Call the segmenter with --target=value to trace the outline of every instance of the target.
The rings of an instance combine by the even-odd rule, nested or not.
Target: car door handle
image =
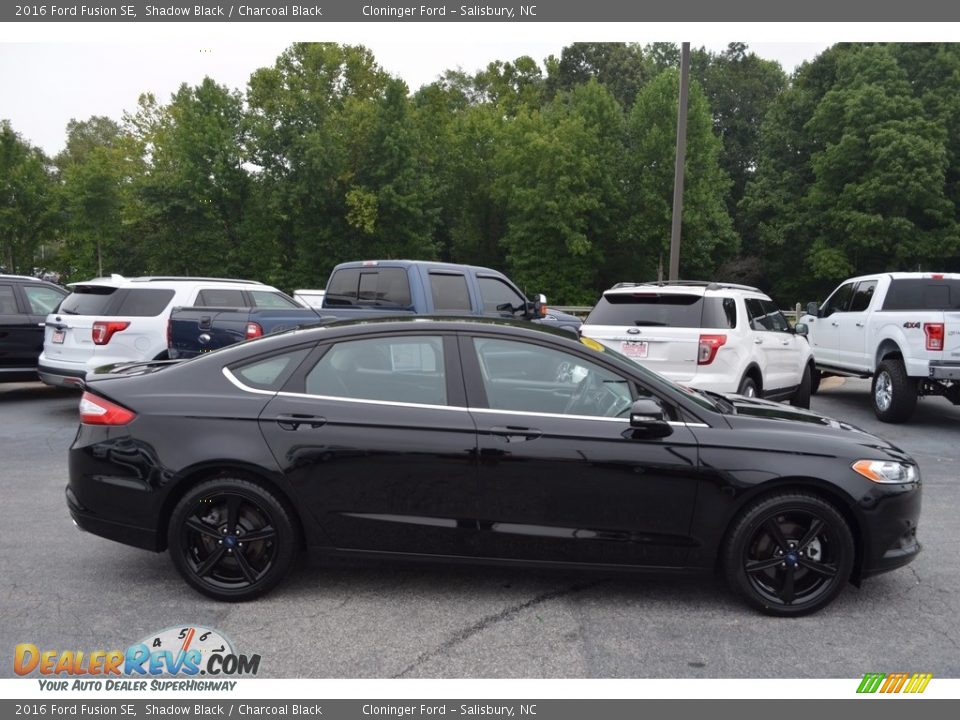
[[[831,324],[834,327],[839,327],[839,323],[835,321],[832,321]]]
[[[754,341],[755,344],[763,344],[763,342],[764,342],[762,338],[755,338]]]
[[[317,429],[323,426],[327,421],[325,417],[307,414],[294,413],[290,414],[281,414],[273,418],[282,429],[290,431],[297,431],[301,425],[309,426],[310,429]]]
[[[490,433],[505,440],[507,443],[516,442],[524,442],[534,440],[542,436],[542,431],[535,428],[508,426],[490,427]]]
[[[790,344],[790,340],[783,340],[781,344],[784,346],[788,346]]]
[[[856,327],[860,328],[864,327],[864,323],[860,322],[857,322],[856,325]]]

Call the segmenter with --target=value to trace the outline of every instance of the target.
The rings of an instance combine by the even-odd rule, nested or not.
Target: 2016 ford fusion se
[[[70,480],[66,492],[70,513],[81,529],[154,552],[167,549],[187,584],[221,600],[245,600],[264,594],[284,578],[301,548],[341,555],[400,556],[532,565],[702,573],[720,570],[741,599],[767,613],[786,616],[815,612],[833,600],[846,584],[905,565],[917,556],[921,485],[917,463],[891,443],[816,413],[755,399],[684,389],[591,341],[521,323],[483,319],[416,318],[327,325],[261,338],[181,363],[145,363],[106,368],[88,382],[80,406],[81,424],[69,454]]]

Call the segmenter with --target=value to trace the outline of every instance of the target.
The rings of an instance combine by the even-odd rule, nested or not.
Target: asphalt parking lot
[[[261,654],[260,677],[587,677],[591,678],[742,677],[748,678],[855,677],[867,672],[930,672],[939,677],[960,677],[960,555],[957,544],[960,501],[960,409],[939,398],[922,400],[910,425],[879,424],[871,411],[866,381],[848,381],[814,396],[812,408],[893,440],[919,460],[924,482],[924,505],[919,534],[925,550],[911,566],[866,581],[860,590],[851,586],[830,606],[816,615],[790,621],[759,616],[731,596],[719,582],[595,573],[369,563],[330,567],[308,560],[287,582],[264,599],[241,605],[221,604],[198,595],[181,581],[167,558],[77,532],[69,519],[62,492],[67,479],[66,454],[76,427],[78,394],[35,384],[0,385],[0,557],[4,590],[0,591],[0,676],[13,677],[13,645],[26,641],[48,649],[116,650],[165,627],[198,624],[221,630],[240,652]]]

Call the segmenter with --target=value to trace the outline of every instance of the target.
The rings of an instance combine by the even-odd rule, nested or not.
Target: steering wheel
[[[586,405],[586,401],[590,400],[592,394],[596,394],[596,391],[605,389],[597,381],[596,375],[591,371],[582,379],[563,410],[564,414],[571,414],[574,409],[581,405]]]

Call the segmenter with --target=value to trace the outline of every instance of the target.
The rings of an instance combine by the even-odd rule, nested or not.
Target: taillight
[[[252,322],[248,322],[246,326],[245,335],[246,339],[250,339],[263,336],[263,332],[262,328],[258,323]]]
[[[112,321],[95,321],[92,327],[92,339],[95,345],[107,345],[115,333],[125,330],[129,326],[130,322]]]
[[[79,410],[81,423],[92,425],[122,426],[127,424],[136,418],[136,413],[94,394],[85,391],[80,399]]]
[[[944,335],[945,327],[943,323],[924,323],[923,327],[926,338],[926,349],[929,351],[942,351],[944,347]]]
[[[698,360],[698,365],[707,365],[713,362],[720,347],[726,343],[727,336],[723,334],[701,334],[699,337]]]

